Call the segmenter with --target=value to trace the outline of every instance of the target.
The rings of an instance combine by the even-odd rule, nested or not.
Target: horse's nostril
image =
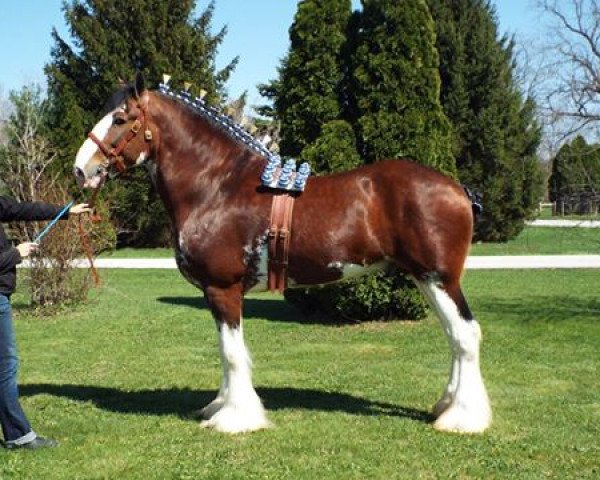
[[[77,183],[79,187],[82,187],[85,181],[85,175],[82,169],[78,167],[73,168],[73,173],[76,179]]]

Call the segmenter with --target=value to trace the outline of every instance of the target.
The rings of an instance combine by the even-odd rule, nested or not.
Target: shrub
[[[76,259],[84,257],[85,252],[82,244],[81,231],[88,236],[89,245],[94,253],[113,246],[115,241],[114,228],[107,222],[92,225],[88,216],[84,215],[79,218],[59,221],[43,239],[38,253],[30,258],[30,268],[21,270],[29,284],[32,306],[44,309],[47,314],[47,307],[81,302],[86,299],[91,283],[90,269],[76,268],[72,264]],[[66,204],[66,192],[54,186],[51,192],[47,187],[40,190],[40,198],[50,203]],[[19,241],[32,241],[31,226],[42,227],[40,222],[21,223],[16,230],[21,232]]]
[[[306,313],[312,313],[319,310],[339,321],[393,320],[397,319],[410,320],[419,320],[427,316],[427,307],[422,296],[412,281],[398,271],[392,274],[376,273],[337,284],[305,290],[299,290],[289,289],[285,291],[285,299]]]
[[[48,139],[44,127],[47,105],[39,86],[28,86],[17,92],[12,92],[10,98],[14,110],[3,127],[6,142],[0,146],[0,173],[4,191],[20,202],[33,202],[40,201],[61,205],[65,205],[70,197],[56,173],[52,173],[56,160],[56,150]],[[72,261],[83,254],[76,220],[62,221],[57,223],[42,241],[39,253],[28,260],[32,267],[21,272],[29,281],[32,305],[44,307],[76,302],[85,298],[89,287],[89,276],[87,271],[73,268]],[[44,222],[14,222],[11,226],[11,235],[17,243],[33,241],[44,226]],[[95,229],[94,237],[90,239],[91,247],[96,251],[114,244],[114,230],[110,224],[106,223]],[[81,219],[84,227],[89,220]]]

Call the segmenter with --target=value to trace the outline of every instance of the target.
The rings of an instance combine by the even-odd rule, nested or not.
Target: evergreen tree
[[[291,32],[291,49],[281,67],[280,78],[263,88],[263,93],[274,101],[275,114],[281,121],[283,154],[298,156],[311,162],[318,173],[341,171],[384,157],[410,156],[452,174],[454,170],[449,143],[449,124],[442,112],[439,102],[439,77],[431,20],[424,2],[400,8],[395,2],[363,2],[365,11],[350,15],[350,2],[301,1]],[[358,319],[421,318],[425,313],[424,303],[410,282],[400,275],[386,276],[379,274],[307,293],[292,291],[286,292],[286,298],[299,305],[313,307],[339,317]],[[424,40],[420,28],[415,26],[419,22],[428,24]],[[336,23],[330,18],[331,8],[340,14]],[[405,25],[411,25],[412,36],[405,36]],[[406,82],[394,76],[410,76]]]
[[[565,142],[551,162],[552,167],[552,171],[548,181],[548,191],[550,201],[555,202],[561,198],[572,193],[571,175],[573,168],[572,161],[574,157],[571,151],[571,145]],[[577,143],[586,142],[582,137],[577,137]]]
[[[150,85],[158,85],[164,73],[172,74],[172,85],[182,85],[184,81],[192,82],[192,93],[197,94],[201,88],[208,92],[206,100],[217,104],[224,93],[224,85],[236,63],[237,58],[220,71],[215,68],[215,52],[227,33],[224,27],[216,35],[210,34],[214,7],[213,1],[198,17],[194,16],[196,0],[169,2],[158,0],[72,0],[64,4],[65,17],[73,38],[73,48],[53,30],[54,44],[51,63],[46,66],[51,106],[50,122],[54,143],[61,146],[61,164],[65,172],[70,172],[73,158],[86,134],[97,120],[104,103],[117,88],[119,81],[132,79],[137,69],[142,72]],[[119,199],[113,212],[121,229],[138,232],[137,237],[141,243],[155,235],[162,240],[165,235],[167,219],[162,206],[142,171],[131,173],[132,182],[125,187],[113,182],[111,200]]]
[[[385,158],[409,157],[419,162],[433,167],[449,175],[456,175],[450,144],[450,125],[443,112],[439,100],[440,81],[433,23],[426,4],[422,1],[400,2],[396,0],[362,0],[363,9],[351,18],[348,26],[346,79],[341,98],[347,98],[346,116],[355,129],[359,151],[364,161],[372,162]],[[319,308],[342,317],[362,320],[399,318],[412,319],[422,318],[426,312],[425,303],[413,283],[397,272],[389,275],[375,274],[332,287],[326,296],[321,292],[316,292]]]
[[[351,0],[300,0],[290,31],[290,49],[279,70],[279,79],[271,84],[271,93],[277,117],[281,124],[281,138],[280,147],[282,155],[299,157],[305,147],[314,142],[320,136],[322,126],[328,122],[342,119],[343,115],[340,100],[341,84],[343,77],[341,59],[342,47],[345,41],[345,32],[351,12]]]
[[[558,201],[567,199],[571,196],[581,194],[597,194],[600,190],[600,151],[597,144],[588,144],[582,136],[578,136],[569,144],[564,144],[552,160],[552,172],[548,182],[549,197],[551,201]]]
[[[474,190],[483,194],[484,211],[476,225],[476,237],[481,240],[504,241],[517,235],[523,227],[525,218],[531,214],[542,195],[542,174],[536,153],[541,137],[541,131],[534,117],[535,105],[531,99],[524,100],[515,81],[514,41],[506,37],[498,38],[497,20],[494,8],[489,0],[428,0],[437,30],[437,48],[440,56],[441,98],[444,110],[453,125],[456,162],[460,180]]]
[[[304,148],[302,152],[302,159],[308,161],[311,165],[315,173],[328,173],[344,171],[360,165],[363,162],[357,152],[356,140],[354,131],[349,123],[343,120],[333,120],[323,125],[319,136],[315,141]]]
[[[389,0],[362,0],[363,9],[353,27],[351,69],[349,92],[352,119],[361,141],[359,147],[364,158],[370,162],[385,158],[410,157],[419,162],[433,167],[449,175],[455,175],[455,168],[450,145],[450,125],[442,110],[439,100],[440,82],[433,21],[424,0],[407,1]]]

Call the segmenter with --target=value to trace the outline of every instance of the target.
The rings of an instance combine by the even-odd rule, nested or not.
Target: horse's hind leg
[[[244,342],[241,313],[242,296],[240,288],[236,287],[228,289],[207,288],[205,294],[216,321],[219,337],[220,352],[223,369],[223,377],[217,398],[200,411],[205,420],[200,424],[205,427],[212,427],[219,431],[230,433],[237,433],[261,429],[270,426],[261,401],[254,389],[251,378],[251,359]]]
[[[431,276],[422,280],[415,280],[439,318],[450,345],[452,360],[449,381],[440,400],[434,406],[433,413],[437,418],[433,426],[440,430],[475,433],[484,431],[491,424],[491,409],[479,367],[479,350],[481,338],[481,331],[478,323],[472,316],[458,282],[450,282],[444,283],[437,278]]]
[[[438,418],[450,405],[454,398],[458,383],[459,367],[458,356],[453,346],[451,334],[446,322],[441,320],[442,314],[431,290],[425,286],[423,282],[414,280],[416,284],[439,319],[450,346],[451,362],[449,378],[448,382],[441,397],[432,409],[433,417]]]

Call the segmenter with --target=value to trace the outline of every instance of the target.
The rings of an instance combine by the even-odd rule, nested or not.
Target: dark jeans
[[[31,427],[19,403],[17,381],[18,360],[16,344],[9,298],[0,293],[0,421],[6,442],[18,441],[32,432]]]

